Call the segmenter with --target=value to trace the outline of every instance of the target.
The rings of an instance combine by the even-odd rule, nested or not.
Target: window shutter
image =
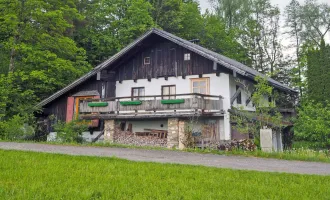
[[[93,119],[95,120],[91,120],[90,128],[91,127],[98,127],[99,125],[99,119]],[[100,99],[100,96],[94,96],[93,99]]]
[[[74,97],[68,97],[67,102],[66,118],[66,122],[68,122],[72,121],[74,113]]]

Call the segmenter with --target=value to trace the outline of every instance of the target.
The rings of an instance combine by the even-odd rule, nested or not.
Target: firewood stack
[[[167,145],[167,138],[162,138],[152,135],[138,136],[136,134],[126,131],[121,131],[117,129],[116,132],[116,134],[114,136],[114,142],[120,144],[132,145],[137,146],[145,146],[162,147],[166,147]]]

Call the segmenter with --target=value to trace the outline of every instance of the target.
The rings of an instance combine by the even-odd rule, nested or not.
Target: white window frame
[[[168,94],[164,94],[164,88],[168,88],[169,90],[168,92],[170,93],[167,95],[176,95],[176,85],[163,85],[161,88],[162,99],[176,99],[176,96],[164,96],[162,95],[166,95]]]
[[[189,53],[185,53],[184,56],[184,61],[190,61],[191,59],[191,54]]]
[[[144,57],[144,65],[148,65],[151,64],[151,58],[149,57]],[[147,62],[148,59],[149,62]]]

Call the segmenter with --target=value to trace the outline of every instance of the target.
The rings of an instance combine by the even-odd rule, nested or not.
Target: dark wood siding
[[[66,121],[66,120],[67,98],[81,91],[86,91],[97,90],[101,96],[102,92],[102,84],[106,85],[105,86],[105,98],[114,97],[115,97],[115,80],[110,78],[106,80],[96,80],[96,76],[95,76],[93,77],[82,84],[78,86],[69,92],[63,95],[49,104],[44,107],[44,115],[47,116],[53,115],[57,118],[55,119],[62,121]]]
[[[164,41],[153,45],[138,52],[134,55],[129,58],[118,67],[116,80],[120,81],[125,80],[129,80],[142,79],[163,77],[178,76],[198,75],[203,74],[216,73],[213,69],[213,62],[203,57],[180,46],[173,43],[166,41]],[[190,53],[190,61],[184,61],[184,53]],[[144,64],[144,57],[150,57],[150,64]]]

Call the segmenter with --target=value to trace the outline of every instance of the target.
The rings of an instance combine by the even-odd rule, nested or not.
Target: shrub
[[[224,144],[220,144],[218,147],[219,150],[232,151],[238,150],[249,151],[254,151],[258,148],[257,147],[253,141],[253,140],[248,139],[244,139],[242,140],[234,140]]]
[[[34,134],[34,128],[26,123],[27,121],[28,120],[24,117],[18,115],[14,115],[11,119],[5,121],[1,121],[0,124],[0,139],[7,140],[21,140],[31,138]]]
[[[55,125],[54,126],[55,131],[57,132],[57,139],[62,142],[67,142],[69,143],[73,142],[82,143],[83,141],[82,133],[88,130],[88,126],[86,122],[84,121],[72,121],[67,123],[65,122],[57,121],[59,122]]]
[[[330,105],[328,102],[324,103],[316,103],[310,102],[303,105],[298,111],[298,118],[295,124],[295,136],[299,139],[312,142],[312,146],[316,148],[326,148],[330,149]]]

